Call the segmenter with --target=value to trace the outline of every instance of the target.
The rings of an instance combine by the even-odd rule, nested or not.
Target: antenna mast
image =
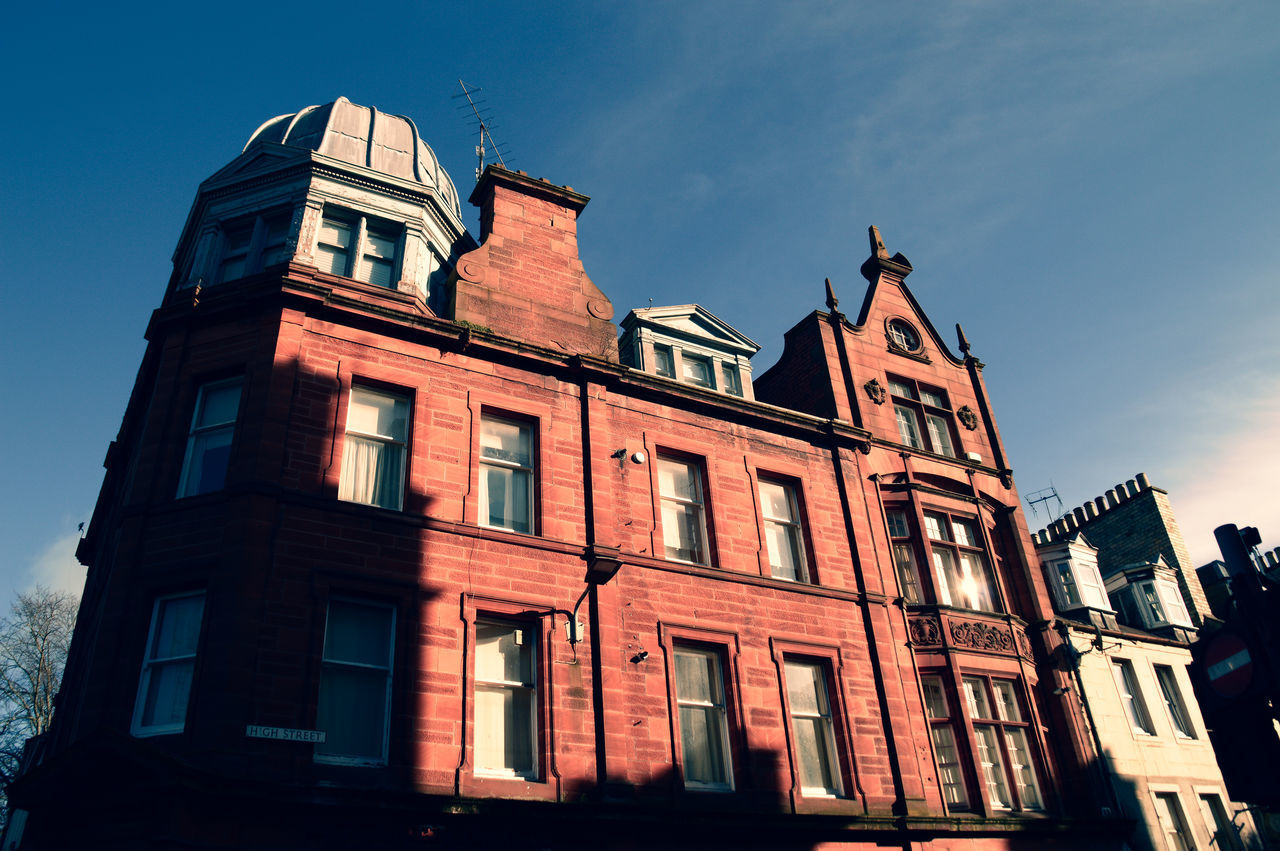
[[[1042,505],[1050,521],[1056,520],[1063,515],[1063,503],[1056,489],[1051,482],[1050,486],[1035,492],[1026,497],[1027,502],[1033,511],[1033,516],[1038,516]],[[1055,515],[1048,503],[1055,500],[1057,504],[1057,512]]]
[[[472,97],[473,93],[480,93],[482,88],[469,86],[459,78],[461,93],[454,98],[465,97],[478,124],[479,139],[475,149],[477,160],[475,175],[478,182],[485,166],[486,153],[491,149],[502,167],[507,168],[499,147],[492,137],[489,124],[479,108],[477,101]],[[486,148],[486,139],[489,144]]]

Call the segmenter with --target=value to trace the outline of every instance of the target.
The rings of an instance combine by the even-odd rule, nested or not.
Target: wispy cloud
[[[1227,386],[1196,401],[1210,412],[1188,426],[1179,452],[1171,456],[1172,466],[1167,475],[1172,504],[1194,564],[1199,565],[1220,557],[1211,530],[1225,523],[1259,527],[1266,549],[1280,544],[1280,501],[1275,497],[1280,475],[1280,376],[1250,381],[1249,393]]]

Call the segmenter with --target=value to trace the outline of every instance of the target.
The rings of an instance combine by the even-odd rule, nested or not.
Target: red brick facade
[[[200,291],[173,289],[147,329],[149,345],[81,558],[91,567],[79,626],[48,757],[16,788],[32,847],[651,847],[1099,847],[1113,834],[1086,788],[1092,754],[1077,705],[1053,663],[1052,610],[974,357],[951,355],[905,286],[906,259],[876,252],[864,267],[871,288],[856,323],[832,309],[805,317],[788,335],[781,362],[755,382],[756,403],[702,390],[619,365],[611,305],[581,270],[574,226],[586,196],[492,167],[476,189],[484,243],[458,260],[452,321],[434,314],[420,298],[293,264]],[[326,614],[335,599],[388,615],[391,634],[385,756],[356,764],[317,760],[312,743],[246,737],[247,725],[317,731],[326,658]],[[507,774],[478,770],[477,626],[509,627],[531,668],[532,768]],[[197,590],[205,594],[185,719],[173,735],[134,735],[141,670],[162,665],[147,644],[157,598]],[[384,508],[339,498],[353,387],[379,392],[406,404],[402,508]],[[532,444],[532,530],[527,533],[483,526],[481,419],[495,416],[521,426]],[[175,501],[199,388],[235,375],[244,379],[224,486]],[[711,667],[720,677],[727,777],[700,785],[680,743],[707,709],[682,710],[677,652]],[[700,475],[706,564],[666,558],[660,459],[675,459]],[[825,699],[833,794],[806,792],[792,671],[814,671]],[[783,483],[795,497],[808,582],[772,576],[759,479]],[[895,420],[894,379],[945,395],[952,452],[906,448]],[[990,565],[990,612],[943,604],[929,554]],[[966,689],[991,687],[990,700],[1011,698],[1021,719],[984,725],[965,714]],[[984,776],[981,753],[989,731],[1001,731],[1003,793]],[[892,537],[915,549],[917,600],[902,588]],[[886,323],[896,316],[920,335],[916,352],[891,343]],[[953,518],[953,541],[929,543],[925,530],[935,517]],[[929,709],[925,687],[936,683],[950,707],[949,721]],[[950,729],[955,755],[939,757],[931,727]],[[573,613],[586,629],[575,644],[566,639]]]

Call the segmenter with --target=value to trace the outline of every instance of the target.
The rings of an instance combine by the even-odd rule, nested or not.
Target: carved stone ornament
[[[886,389],[880,384],[876,378],[872,378],[863,385],[864,389],[871,401],[877,405],[883,404],[887,397]]]
[[[976,430],[978,426],[978,419],[975,413],[969,406],[965,405],[958,409],[956,412],[957,417],[963,426],[970,431]]]
[[[1012,636],[1002,628],[978,622],[952,622],[949,627],[954,645],[975,649],[1003,652],[1010,652],[1014,650],[1014,642]]]
[[[1020,655],[1029,660],[1034,660],[1034,653],[1030,641],[1025,632],[1017,631],[1018,651]]]
[[[918,646],[940,645],[942,643],[940,623],[936,617],[928,616],[923,616],[909,619],[909,632],[912,643]]]

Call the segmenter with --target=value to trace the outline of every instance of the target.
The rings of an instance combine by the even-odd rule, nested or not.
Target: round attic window
[[[892,344],[896,347],[908,352],[917,352],[921,347],[920,337],[914,328],[904,320],[895,318],[889,321],[887,327],[889,337]]]

